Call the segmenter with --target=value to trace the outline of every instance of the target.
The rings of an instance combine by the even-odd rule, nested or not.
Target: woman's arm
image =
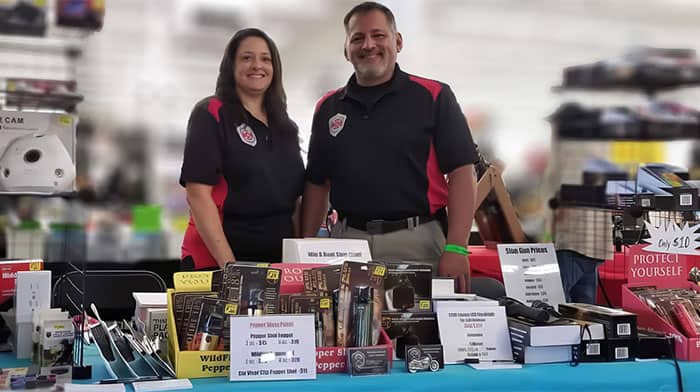
[[[187,182],[186,187],[187,199],[197,230],[209,251],[216,261],[219,267],[223,268],[226,262],[235,261],[234,255],[225,235],[219,212],[211,195],[213,186],[197,183]]]

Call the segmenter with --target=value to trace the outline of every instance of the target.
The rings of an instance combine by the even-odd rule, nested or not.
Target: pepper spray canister
[[[372,287],[364,286],[357,286],[353,288],[352,316],[353,314],[353,329],[356,347],[369,346],[372,344],[372,331],[373,309],[373,302],[374,292]]]

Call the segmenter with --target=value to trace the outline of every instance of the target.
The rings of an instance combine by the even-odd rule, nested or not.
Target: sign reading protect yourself
[[[660,288],[671,287],[682,287],[687,280],[689,256],[680,254],[665,253],[657,252],[650,252],[644,249],[646,245],[634,245],[629,248],[626,258],[627,274],[628,282],[630,286],[653,285]]]

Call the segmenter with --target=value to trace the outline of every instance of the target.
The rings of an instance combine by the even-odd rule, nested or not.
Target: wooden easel
[[[523,231],[514,209],[513,204],[502,178],[503,169],[493,165],[489,164],[486,172],[482,175],[477,184],[476,208],[478,209],[486,199],[490,192],[493,191],[498,205],[502,214],[503,222],[500,224],[505,224],[508,232],[511,236],[512,242],[519,243],[527,242],[527,239]],[[483,239],[486,241],[490,239]]]

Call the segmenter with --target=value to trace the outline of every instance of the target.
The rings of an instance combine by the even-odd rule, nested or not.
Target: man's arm
[[[235,261],[233,252],[224,233],[218,210],[211,196],[213,186],[198,183],[188,182],[186,186],[187,201],[198,232],[205,244],[207,248],[216,261],[219,267],[223,268],[225,263],[231,261]]]
[[[466,247],[470,233],[475,210],[476,190],[476,175],[473,164],[459,167],[448,174],[448,232],[447,243]],[[465,293],[470,291],[470,269],[468,257],[453,252],[443,252],[438,265],[438,272],[440,276],[457,277],[459,291]]]
[[[293,227],[293,234],[294,238],[299,238],[301,234],[301,196],[295,202],[295,206],[292,217]]]
[[[301,218],[302,228],[301,232],[302,238],[307,237],[313,237],[317,236],[320,227],[327,215],[328,209],[328,199],[330,188],[330,184],[327,180],[324,185],[316,185],[307,181],[302,200],[302,214]]]

